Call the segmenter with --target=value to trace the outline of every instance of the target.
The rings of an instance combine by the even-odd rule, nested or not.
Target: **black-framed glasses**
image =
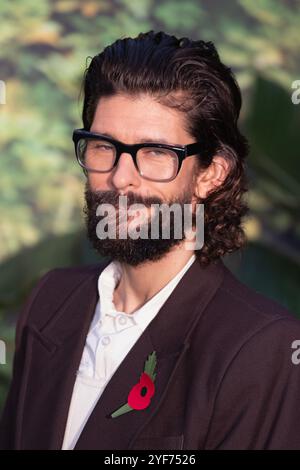
[[[73,133],[73,140],[75,147],[75,151],[78,163],[83,168],[86,176],[88,172],[106,173],[111,171],[117,164],[122,153],[128,153],[132,156],[136,169],[143,178],[153,181],[164,182],[168,182],[176,178],[180,170],[183,160],[188,157],[195,155],[203,150],[203,143],[197,142],[192,144],[175,146],[158,143],[143,143],[130,145],[97,133],[92,132],[81,129],[76,129]]]

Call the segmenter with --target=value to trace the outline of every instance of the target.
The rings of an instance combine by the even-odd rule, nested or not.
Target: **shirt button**
[[[111,341],[109,336],[104,336],[101,341],[102,345],[106,346],[107,345],[111,342],[109,341]]]
[[[123,316],[120,316],[118,320],[121,325],[125,325],[127,322],[127,318]]]

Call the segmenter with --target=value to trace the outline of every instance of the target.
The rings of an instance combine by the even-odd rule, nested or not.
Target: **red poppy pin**
[[[155,351],[153,351],[148,357],[145,363],[144,370],[140,378],[139,382],[133,386],[128,395],[127,402],[114,412],[110,416],[114,418],[121,416],[121,415],[133,410],[142,410],[148,407],[150,403],[155,391],[155,387],[154,383],[156,376],[155,369],[157,360]]]

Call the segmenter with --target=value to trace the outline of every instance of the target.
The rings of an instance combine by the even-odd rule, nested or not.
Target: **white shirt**
[[[116,310],[113,301],[114,290],[119,281],[122,272],[120,262],[112,261],[101,273],[98,280],[98,286],[99,298],[87,337],[80,365],[76,377],[65,432],[62,449],[73,449],[88,419],[109,381],[116,370],[140,336],[159,311],[182,277],[196,259],[194,252],[181,270],[169,283],[137,310],[130,314]]]

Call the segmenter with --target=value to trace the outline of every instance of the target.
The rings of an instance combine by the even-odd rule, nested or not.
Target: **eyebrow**
[[[179,145],[183,145],[181,144],[172,143],[163,138],[157,139],[156,139],[149,137],[143,137],[145,138],[141,138],[137,141],[140,143],[160,143],[173,146]],[[103,132],[93,131],[95,133],[100,134],[106,137],[120,141],[116,137],[111,134]]]

